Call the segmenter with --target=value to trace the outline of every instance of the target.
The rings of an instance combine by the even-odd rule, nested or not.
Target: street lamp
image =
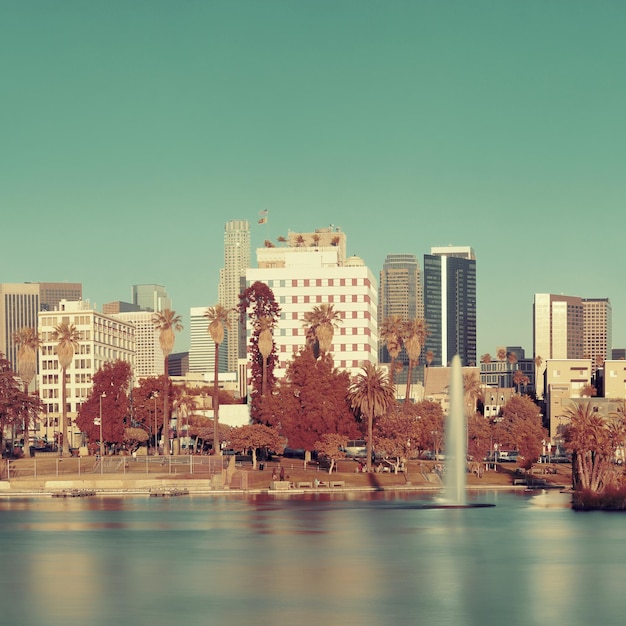
[[[100,450],[100,473],[103,474],[103,465],[104,451],[103,438],[102,415],[102,398],[106,396],[106,392],[102,392],[99,398],[99,428]]]

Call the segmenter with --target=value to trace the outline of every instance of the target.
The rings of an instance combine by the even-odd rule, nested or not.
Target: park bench
[[[341,488],[345,487],[345,481],[342,481],[337,480],[333,481],[330,481],[330,487],[336,487]]]
[[[299,481],[301,482],[297,482],[297,488],[312,488],[313,485],[311,481]]]

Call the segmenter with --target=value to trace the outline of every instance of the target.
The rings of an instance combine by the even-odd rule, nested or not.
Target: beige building
[[[550,436],[553,444],[559,444],[557,440],[561,435],[564,408],[570,405],[572,401],[577,401],[582,398],[581,393],[585,387],[591,384],[592,368],[591,359],[555,359],[546,361],[544,377],[546,408],[550,431]]]
[[[57,311],[43,311],[39,312],[38,329],[40,339],[38,387],[41,398],[46,408],[46,416],[42,423],[38,434],[51,442],[58,431],[61,412],[61,375],[59,362],[56,352],[56,343],[52,337],[55,327],[64,322],[75,325],[80,334],[80,340],[73,361],[66,372],[68,429],[71,434],[70,446],[75,447],[81,444],[81,434],[74,425],[79,408],[91,393],[93,376],[105,363],[120,360],[129,362],[132,370],[134,365],[135,345],[135,328],[133,324],[100,313],[94,310],[87,301],[61,301]]]
[[[604,362],[603,380],[604,390],[603,395],[607,398],[622,399],[626,398],[626,360],[608,360]]]

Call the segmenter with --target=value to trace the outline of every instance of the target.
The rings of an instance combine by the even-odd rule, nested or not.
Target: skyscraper
[[[533,308],[533,350],[535,360],[540,359],[542,364],[536,375],[536,388],[538,397],[543,397],[544,391],[543,373],[546,361],[556,359],[582,359],[584,354],[583,334],[584,324],[583,304],[581,297],[549,294],[535,294]]]
[[[455,354],[459,354],[463,366],[474,366],[476,362],[476,262],[473,249],[467,246],[457,247],[431,247],[431,255],[424,255],[424,318],[427,324],[428,332],[423,352],[433,351],[433,365],[448,365]]]
[[[17,369],[17,350],[13,340],[14,333],[22,328],[30,328],[37,329],[39,311],[52,311],[57,310],[61,300],[80,300],[82,296],[82,284],[60,282],[56,283],[42,282],[29,282],[25,283],[0,283],[0,350],[12,364],[13,368]]]
[[[155,284],[137,284],[132,286],[132,304],[137,305],[141,311],[161,312],[165,309],[172,309],[171,300],[167,294],[164,286]]]
[[[218,301],[225,308],[231,310],[229,314],[230,328],[228,332],[228,340],[223,343],[227,354],[227,366],[229,372],[238,372],[237,364],[239,356],[238,337],[238,315],[235,309],[238,305],[239,299],[245,280],[246,270],[250,267],[251,255],[251,249],[250,226],[248,220],[231,220],[225,224],[224,247],[224,266],[221,270],[218,291]]]
[[[612,308],[609,298],[583,298],[583,355],[592,360],[592,372],[601,367],[605,360],[612,358]]]
[[[393,315],[398,315],[405,320],[410,320],[424,317],[421,272],[418,260],[413,254],[388,254],[379,275],[378,327],[380,329],[385,319]],[[390,363],[390,358],[385,342],[381,341],[379,347],[379,362],[384,363]],[[404,348],[399,356],[398,361],[406,365],[409,361]]]
[[[215,344],[208,330],[209,321],[205,316],[208,307],[192,307],[190,310],[190,335],[189,368],[189,372],[197,372],[210,373],[214,372],[215,356]],[[228,345],[228,337],[232,331],[225,329],[224,341],[219,350],[219,354],[218,373],[227,372],[228,355],[227,350],[222,348]]]

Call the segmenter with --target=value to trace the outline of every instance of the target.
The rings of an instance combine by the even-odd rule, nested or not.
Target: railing
[[[221,472],[226,468],[230,460],[228,456],[222,457],[187,455],[171,456],[148,456],[134,458],[130,456],[109,456],[102,459],[93,456],[79,457],[34,458],[14,460],[5,459],[0,467],[0,479],[25,478],[44,476],[83,475],[105,474],[146,475],[155,474],[184,475],[188,474],[196,476],[204,475],[208,477]]]

